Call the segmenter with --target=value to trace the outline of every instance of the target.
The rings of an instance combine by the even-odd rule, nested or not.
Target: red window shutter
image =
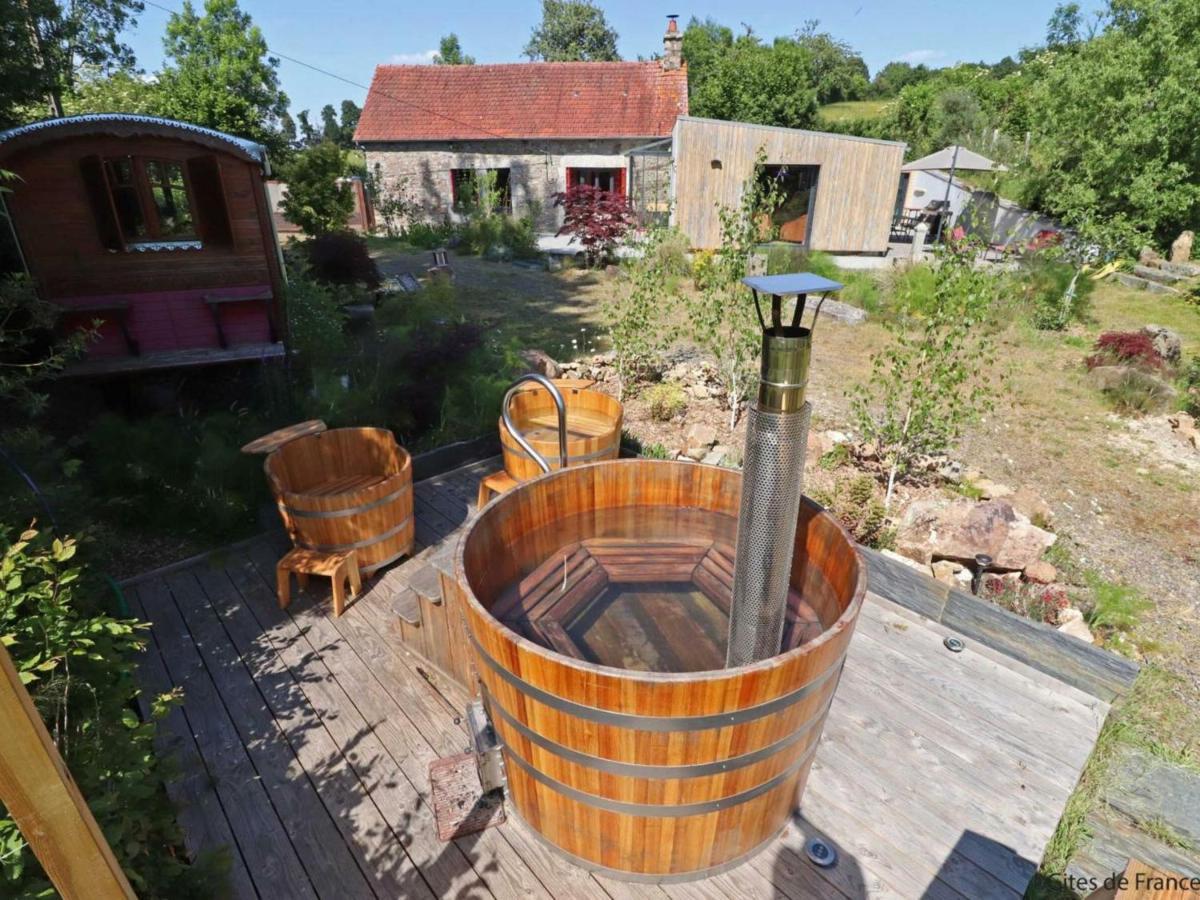
[[[616,193],[622,196],[626,196],[626,170],[623,168],[618,170],[616,180]]]
[[[84,183],[89,202],[92,208],[102,243],[108,250],[125,250],[125,243],[114,206],[103,163],[99,156],[92,155],[81,159],[80,164]]]
[[[233,243],[233,230],[228,209],[219,162],[215,156],[208,155],[188,159],[186,166],[194,203],[198,214],[201,236],[206,244],[229,245]]]
[[[566,170],[566,186],[568,189],[576,183],[576,169],[569,167]]]

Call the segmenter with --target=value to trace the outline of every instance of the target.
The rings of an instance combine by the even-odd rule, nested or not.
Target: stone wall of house
[[[565,189],[567,168],[626,168],[628,151],[656,139],[648,137],[630,139],[576,140],[541,140],[371,143],[365,146],[367,170],[374,173],[377,164],[385,188],[401,187],[420,207],[426,219],[436,221],[459,218],[452,208],[451,169],[508,168],[514,216],[536,213],[536,227],[542,231],[556,231],[561,221],[561,211],[553,206],[554,195]]]

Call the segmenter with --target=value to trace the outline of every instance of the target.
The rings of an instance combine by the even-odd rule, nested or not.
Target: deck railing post
[[[53,884],[66,900],[126,900],[137,898],[53,742],[5,647],[0,643],[0,797]]]

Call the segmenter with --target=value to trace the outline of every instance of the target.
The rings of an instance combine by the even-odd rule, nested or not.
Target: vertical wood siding
[[[819,169],[811,228],[812,249],[850,253],[885,253],[904,153],[904,144],[751,124],[681,117],[677,122],[674,137],[675,175],[675,222],[697,248],[712,248],[721,242],[717,205],[735,206],[760,146],[765,150],[767,164],[816,165]]]

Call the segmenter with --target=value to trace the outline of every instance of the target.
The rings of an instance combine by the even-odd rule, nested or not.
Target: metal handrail
[[[523,450],[531,456],[544,473],[552,471],[549,462],[532,446],[516,427],[510,415],[509,406],[512,398],[524,382],[533,381],[545,388],[551,395],[557,409],[560,467],[565,469],[568,465],[567,444],[567,427],[565,403],[559,390],[550,379],[540,373],[526,373],[511,384],[502,401],[502,419],[505,426],[514,439]]]

